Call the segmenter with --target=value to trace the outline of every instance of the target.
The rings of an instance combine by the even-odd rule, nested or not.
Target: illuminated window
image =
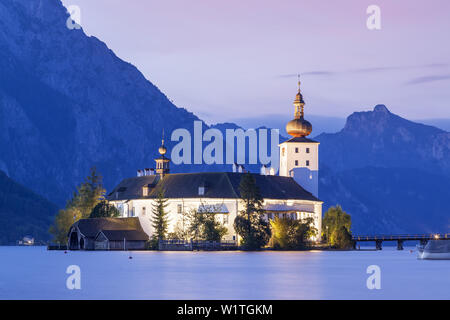
[[[285,149],[283,146],[282,151],[282,156],[285,156]]]

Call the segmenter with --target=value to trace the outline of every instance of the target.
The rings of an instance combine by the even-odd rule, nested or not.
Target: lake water
[[[410,247],[401,252],[387,246],[381,251],[316,252],[133,252],[130,260],[128,252],[78,252],[48,251],[43,247],[0,247],[0,299],[450,299],[450,261],[424,261],[416,259],[416,253],[410,253]],[[69,290],[66,286],[66,270],[69,265],[79,265],[81,272],[81,290]],[[365,284],[369,275],[366,271],[369,265],[378,265],[381,270],[381,290],[369,290]]]

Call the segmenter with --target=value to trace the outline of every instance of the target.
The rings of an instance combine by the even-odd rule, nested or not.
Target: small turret
[[[304,119],[304,107],[305,103],[302,96],[300,87],[301,83],[299,78],[298,85],[298,92],[294,101],[295,110],[294,119],[287,123],[286,128],[287,133],[293,137],[305,137],[309,135],[312,131],[312,127],[311,123]]]
[[[167,174],[170,172],[169,163],[170,165],[170,159],[165,156],[166,152],[167,154],[167,149],[164,145],[164,134],[163,136],[162,143],[158,150],[161,156],[160,157],[155,159],[156,165],[156,173],[160,175],[161,179],[162,178]]]

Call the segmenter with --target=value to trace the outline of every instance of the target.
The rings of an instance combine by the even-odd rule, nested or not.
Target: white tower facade
[[[302,186],[306,190],[312,193],[318,199],[319,157],[319,142],[303,137],[293,137],[293,138],[284,142],[279,145],[280,149],[280,176],[286,176],[293,177],[296,182]]]
[[[298,92],[294,102],[295,110],[294,119],[289,122],[286,126],[286,132],[293,137],[279,145],[280,153],[280,175],[292,177],[305,189],[318,198],[319,158],[319,142],[312,140],[306,137],[312,132],[312,126],[308,121],[304,119],[304,107],[305,103],[300,88],[300,80],[298,83]]]

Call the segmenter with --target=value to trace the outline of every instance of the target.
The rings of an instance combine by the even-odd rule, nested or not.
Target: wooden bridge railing
[[[406,241],[411,240],[409,241],[418,240],[450,240],[450,233],[441,233],[437,234],[410,234],[388,235],[358,235],[352,236],[352,240],[357,241],[375,241],[379,240],[384,241],[395,241],[402,240]]]

